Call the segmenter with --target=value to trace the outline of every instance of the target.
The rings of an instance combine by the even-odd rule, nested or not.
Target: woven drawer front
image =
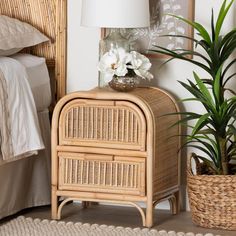
[[[83,99],[77,99],[68,103],[64,108],[61,113],[60,119],[59,140],[60,145],[70,145],[89,146],[98,147],[119,148],[145,151],[146,133],[146,124],[144,116],[141,110],[137,106],[130,102],[116,101],[89,100]]]
[[[116,193],[138,195],[144,196],[145,192],[145,158],[128,158],[115,156],[103,155],[84,154],[66,153],[59,153],[59,189],[64,190],[71,190],[84,191],[97,192]]]

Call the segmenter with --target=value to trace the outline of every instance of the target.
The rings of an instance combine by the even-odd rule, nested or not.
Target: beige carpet
[[[138,228],[133,229],[129,228],[110,226],[104,225],[75,223],[69,222],[66,223],[62,221],[54,221],[26,218],[23,216],[19,216],[19,217],[1,226],[0,227],[0,236],[127,236],[188,236],[215,236],[212,234],[201,234],[187,233],[179,232],[177,233],[173,231],[167,232],[165,230],[159,231],[152,229],[150,230],[146,228],[142,229]]]

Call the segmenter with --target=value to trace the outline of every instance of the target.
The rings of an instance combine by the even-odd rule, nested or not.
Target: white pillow
[[[8,56],[13,55],[21,51],[23,48],[12,48],[14,49],[4,50],[0,49],[0,56]]]
[[[25,47],[28,47],[33,46],[39,44],[43,42],[49,41],[49,38],[48,38],[35,28],[29,24],[21,21],[17,19],[8,17],[9,16],[0,15],[0,55],[4,56],[9,55],[11,55]]]

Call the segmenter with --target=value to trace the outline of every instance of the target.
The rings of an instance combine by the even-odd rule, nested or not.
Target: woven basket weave
[[[191,161],[192,155],[188,160],[187,174],[188,180],[188,192],[191,212],[192,214],[192,219],[194,223],[200,226],[208,228],[215,228],[231,230],[236,230],[236,176],[230,175],[194,175],[192,171]]]

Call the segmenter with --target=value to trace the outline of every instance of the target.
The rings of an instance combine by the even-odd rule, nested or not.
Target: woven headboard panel
[[[67,13],[67,0],[0,0],[0,14],[5,15],[16,18],[29,23],[38,29],[52,40],[50,41],[27,49],[27,52],[38,56],[42,56],[46,58],[48,67],[55,67],[56,91],[56,96],[55,94],[57,100],[62,97],[65,93],[66,89],[66,35]]]

